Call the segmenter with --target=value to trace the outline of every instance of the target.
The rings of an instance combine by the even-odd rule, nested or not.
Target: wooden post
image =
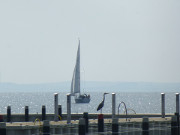
[[[84,112],[83,115],[84,120],[85,118],[85,123],[86,133],[88,133],[89,122],[88,113],[89,112]]]
[[[86,133],[85,120],[84,118],[80,118],[79,121],[79,126],[78,131],[79,135],[85,135]]]
[[[8,106],[7,109],[7,122],[11,122],[11,106]]]
[[[43,123],[43,135],[50,135],[50,125],[48,120],[44,120]]]
[[[4,122],[3,115],[0,115],[0,122]]]
[[[42,121],[46,120],[46,108],[44,104],[42,107]]]
[[[118,135],[119,126],[118,123],[118,119],[117,118],[113,118],[112,121],[112,135]]]
[[[29,111],[28,106],[25,106],[25,122],[28,122],[29,120]]]
[[[180,135],[178,133],[178,129],[177,116],[175,115],[171,117],[171,135]]]
[[[70,124],[71,122],[71,94],[69,94],[71,93],[67,94],[67,124]]]
[[[104,119],[103,114],[99,114],[98,117],[98,132],[104,132]]]
[[[116,113],[115,115],[116,109],[116,94],[114,93],[112,93],[112,119],[115,118],[115,117]]]
[[[0,135],[6,135],[6,123],[4,122],[0,122]]]
[[[177,122],[178,134],[179,135],[179,113],[175,113],[176,119],[177,117]]]
[[[54,121],[58,121],[58,93],[54,93]]]
[[[179,93],[176,93],[176,113],[179,113]]]
[[[62,105],[58,105],[58,114],[61,118],[62,120]],[[60,118],[59,119],[60,121]]]
[[[161,103],[162,107],[161,105],[161,110],[162,118],[165,118],[165,93],[161,93]]]
[[[142,127],[142,135],[149,135],[149,122],[148,118],[143,118]]]

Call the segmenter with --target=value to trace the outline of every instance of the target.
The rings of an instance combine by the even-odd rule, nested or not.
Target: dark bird
[[[110,94],[108,93],[104,93],[103,96],[103,100],[102,101],[98,106],[97,110],[98,112],[101,108],[101,112],[102,114],[102,109],[104,105],[105,97],[106,94]]]

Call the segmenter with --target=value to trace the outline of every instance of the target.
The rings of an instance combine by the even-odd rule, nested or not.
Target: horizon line
[[[180,82],[160,82],[146,81],[80,81],[83,82],[90,82],[105,83],[162,83],[160,84],[164,83],[165,85],[165,83],[168,84],[179,84]],[[69,83],[72,81],[60,81],[58,82],[39,82],[35,83],[35,82],[30,83],[26,83],[12,82],[0,82],[0,84],[4,84],[2,83],[7,84],[14,84],[25,85],[40,84],[48,84],[63,83]]]

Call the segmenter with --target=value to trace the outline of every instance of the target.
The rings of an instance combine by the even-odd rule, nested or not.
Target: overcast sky
[[[76,58],[76,53],[78,46],[78,37],[81,41],[81,66],[82,74],[81,78],[86,81],[113,81],[130,82],[134,81],[151,82],[180,82],[180,0],[91,0],[87,1],[83,0],[13,0],[2,1],[0,1],[0,82],[27,83],[37,83],[52,82],[71,81]]]

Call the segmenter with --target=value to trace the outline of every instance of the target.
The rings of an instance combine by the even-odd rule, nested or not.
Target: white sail
[[[79,43],[77,54],[76,63],[73,74],[71,85],[71,94],[74,95],[76,93],[80,93],[80,40]]]

